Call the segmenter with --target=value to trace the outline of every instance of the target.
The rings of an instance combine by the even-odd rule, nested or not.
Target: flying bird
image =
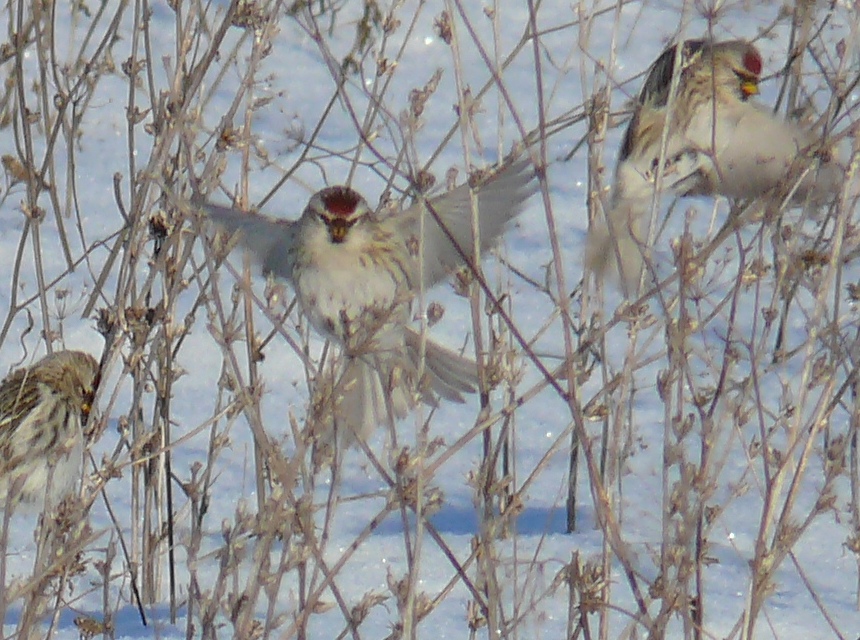
[[[492,247],[535,190],[534,172],[528,160],[509,164],[473,188],[464,184],[446,193],[385,216],[370,207],[364,197],[346,185],[327,187],[313,195],[297,221],[279,219],[204,202],[203,209],[215,224],[239,235],[240,241],[258,260],[264,272],[287,280],[294,288],[301,310],[316,330],[342,347],[343,361],[330,401],[323,405],[325,423],[350,440],[367,437],[377,425],[387,422],[389,416],[402,419],[420,401],[434,406],[440,398],[460,403],[478,388],[476,362],[430,339],[425,339],[411,326],[413,300],[421,289],[429,289],[468,261],[474,264],[476,258],[472,227],[472,197],[476,201],[481,252]]]

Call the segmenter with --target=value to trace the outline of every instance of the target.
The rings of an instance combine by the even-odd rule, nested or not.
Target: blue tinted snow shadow
[[[535,536],[555,534],[564,534],[566,530],[566,515],[563,508],[553,508],[533,507],[524,509],[516,520],[516,534],[526,536]],[[478,512],[470,505],[448,505],[439,512],[430,517],[430,521],[441,534],[458,535],[474,535],[478,533],[479,527]],[[403,524],[399,511],[389,517],[377,527],[376,533],[380,535],[403,535]],[[577,530],[582,531],[592,530],[594,524],[591,513],[580,509],[577,514]],[[415,516],[410,514],[409,527],[414,526]]]

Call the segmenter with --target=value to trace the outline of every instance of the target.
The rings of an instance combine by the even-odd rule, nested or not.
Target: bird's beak
[[[85,392],[82,404],[80,408],[82,414],[84,418],[85,423],[88,419],[92,409],[92,404],[94,400],[94,392],[92,391]]]
[[[743,94],[746,99],[750,97],[759,94],[758,84],[756,80],[748,79],[742,79],[740,87]]]
[[[351,227],[354,221],[351,221],[340,218],[336,218],[327,221],[327,226],[330,237],[332,243],[339,244],[344,241],[348,231]]]

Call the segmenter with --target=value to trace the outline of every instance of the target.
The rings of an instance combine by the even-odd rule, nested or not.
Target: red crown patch
[[[362,198],[357,192],[350,188],[342,186],[337,186],[324,189],[319,195],[327,211],[334,216],[349,218],[354,214]]]
[[[748,71],[756,76],[760,75],[762,71],[762,60],[758,52],[751,47],[745,54],[743,58],[743,65]]]

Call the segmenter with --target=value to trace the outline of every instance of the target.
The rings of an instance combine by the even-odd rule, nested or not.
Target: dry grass
[[[630,54],[630,41],[649,37],[638,20],[657,8],[649,1],[599,5],[577,1],[545,11],[540,2],[496,3],[484,12],[461,0],[406,6],[324,0],[236,2],[226,7],[193,1],[60,3],[9,0],[0,60],[4,176],[0,204],[5,219],[24,213],[17,253],[6,257],[9,304],[0,331],[4,354],[93,340],[90,325],[104,337],[103,372],[93,439],[99,452],[81,499],[40,527],[34,571],[0,591],[0,613],[17,625],[9,637],[46,637],[63,628],[62,612],[76,611],[81,637],[114,636],[118,619],[131,628],[134,608],[166,603],[189,638],[309,638],[336,627],[339,638],[427,637],[443,618],[452,637],[569,637],[783,637],[768,610],[781,580],[803,585],[822,632],[849,637],[809,572],[807,532],[827,520],[831,557],[860,552],[857,428],[857,230],[852,220],[853,164],[843,192],[824,213],[784,208],[773,202],[733,203],[745,225],[723,227],[725,205],[681,201],[654,224],[658,274],[672,272],[648,299],[622,304],[609,283],[582,283],[571,220],[603,205],[629,96],[650,59]],[[478,168],[526,138],[541,169],[541,191],[523,233],[543,244],[536,258],[504,256],[483,274],[466,274],[450,303],[448,326],[479,359],[482,384],[471,427],[454,432],[427,408],[416,413],[415,428],[349,453],[316,451],[304,428],[313,393],[324,394],[326,366],[333,356],[295,311],[289,289],[263,280],[202,238],[199,218],[187,205],[193,193],[268,208],[299,202],[326,181],[347,180],[398,201],[432,174],[441,185],[451,164]],[[793,10],[729,3],[707,14],[704,2],[680,2],[666,15],[695,24],[685,33],[725,35],[739,24],[761,33],[781,113],[816,121],[849,153],[856,116],[857,46],[850,10],[799,2]],[[400,530],[384,543],[399,560],[380,574],[386,582],[355,597],[369,541],[392,521]],[[430,519],[449,505],[443,486],[474,496],[472,543]],[[523,532],[522,514],[534,503],[566,512],[572,537]],[[712,566],[728,558],[749,566],[732,574],[746,602],[731,611]],[[93,177],[103,166],[78,162],[94,146],[124,144],[124,164]],[[234,443],[247,443],[247,501],[223,504],[242,458]],[[89,211],[94,187],[114,189],[110,211]],[[749,541],[727,546],[739,518],[756,524]],[[84,524],[104,488],[103,529]],[[205,389],[185,374],[218,361]],[[437,43],[433,60],[419,47],[434,22]],[[272,410],[265,400],[274,389],[291,405]],[[654,495],[654,505],[630,504],[630,496]],[[512,22],[523,35],[517,42],[505,39]],[[426,586],[428,568],[447,580]],[[457,95],[455,114],[439,95]]]

